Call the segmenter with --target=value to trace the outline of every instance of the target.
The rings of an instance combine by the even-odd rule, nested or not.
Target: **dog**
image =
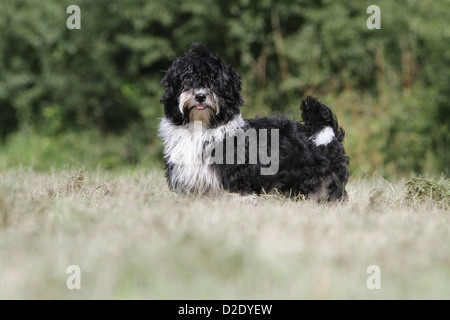
[[[206,195],[216,195],[222,192],[246,195],[260,195],[274,190],[288,197],[301,197],[321,202],[341,201],[347,198],[345,187],[348,180],[348,168],[349,159],[342,144],[345,134],[331,110],[316,99],[309,96],[301,102],[300,108],[302,121],[294,121],[283,115],[246,119],[242,117],[240,109],[243,105],[241,77],[234,69],[199,43],[193,43],[185,56],[177,58],[166,72],[161,82],[164,93],[160,101],[164,106],[164,116],[160,122],[159,133],[164,145],[163,153],[167,180],[170,188],[177,193],[199,196]]]

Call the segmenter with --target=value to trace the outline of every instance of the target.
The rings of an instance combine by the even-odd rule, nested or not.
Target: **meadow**
[[[175,195],[168,189],[162,169],[140,169],[116,171],[90,170],[52,170],[40,172],[24,167],[1,171],[0,177],[0,299],[446,299],[450,298],[450,246],[448,190],[443,199],[421,198],[409,194],[405,179],[391,182],[376,176],[352,176],[348,184],[349,200],[342,204],[319,204],[309,201],[294,200],[271,194],[253,198],[227,195],[217,199],[197,199]],[[81,288],[69,290],[65,282],[72,274],[65,272],[70,265],[79,266]],[[368,266],[379,266],[379,289],[368,289],[367,282],[370,276]]]

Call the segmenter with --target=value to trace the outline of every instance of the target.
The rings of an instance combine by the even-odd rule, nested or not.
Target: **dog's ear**
[[[241,93],[242,87],[241,78],[239,74],[233,69],[231,65],[227,65],[223,64],[220,72],[220,76],[216,80],[218,84],[218,87],[221,93],[221,105],[220,112],[217,114],[216,119],[219,123],[225,123],[229,121],[236,115],[240,113],[240,108],[243,104],[243,99]]]
[[[171,67],[167,71],[160,83],[164,91],[164,93],[160,101],[164,105],[165,115],[169,118],[175,123],[183,123],[183,117],[178,107],[178,97],[181,86],[180,76],[179,74],[180,70],[178,65],[180,64],[180,60],[178,59],[173,62]]]
[[[234,69],[231,65],[224,65],[221,75],[220,79],[222,90],[228,106],[232,106],[238,108],[243,105],[243,101],[241,93],[242,87],[241,77]]]
[[[240,107],[243,105],[243,100],[241,92],[242,90],[242,86],[241,77],[230,65],[229,67],[231,68],[233,77],[232,84],[234,88],[233,92],[234,94],[234,99],[236,103],[237,106]]]

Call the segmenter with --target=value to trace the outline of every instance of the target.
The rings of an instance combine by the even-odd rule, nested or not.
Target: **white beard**
[[[217,145],[217,143],[223,143],[227,136],[232,136],[236,130],[244,127],[245,123],[241,115],[238,115],[231,121],[214,129],[207,130],[203,127],[195,125],[191,123],[181,126],[174,125],[171,121],[164,117],[161,121],[159,129],[159,136],[163,139],[164,145],[164,157],[168,166],[174,166],[168,178],[171,188],[176,192],[197,195],[209,194],[212,195],[218,194],[222,189],[222,185],[218,174],[212,165],[210,160],[212,156],[213,145]]]

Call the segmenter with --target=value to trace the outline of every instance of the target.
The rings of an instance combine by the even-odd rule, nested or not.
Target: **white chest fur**
[[[159,136],[163,139],[164,145],[164,156],[168,165],[172,167],[169,176],[169,184],[174,191],[184,193],[197,195],[208,194],[217,194],[222,188],[220,178],[215,168],[210,164],[211,152],[213,148],[211,148],[211,143],[222,143],[227,136],[232,135],[235,130],[244,126],[244,121],[241,116],[238,116],[226,124],[213,129],[206,130],[202,127],[201,122],[190,123],[183,126],[176,126],[171,121],[166,118],[162,118],[159,130]]]

